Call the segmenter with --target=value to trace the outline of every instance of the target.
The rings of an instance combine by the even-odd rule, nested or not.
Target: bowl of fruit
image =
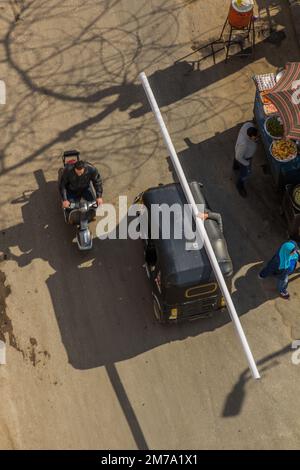
[[[264,127],[265,131],[269,137],[275,140],[279,140],[283,138],[284,134],[284,127],[280,117],[278,116],[271,116],[266,119],[264,123]]]
[[[296,143],[288,139],[282,139],[280,140],[274,140],[271,145],[270,148],[270,152],[274,159],[282,163],[288,162],[292,160],[297,157],[297,147]]]

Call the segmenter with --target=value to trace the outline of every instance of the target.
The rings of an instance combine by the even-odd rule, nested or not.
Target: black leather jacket
[[[89,188],[91,181],[96,193],[96,197],[98,198],[102,197],[103,189],[101,177],[97,169],[92,165],[88,163],[85,163],[85,169],[84,173],[80,176],[77,175],[74,168],[74,165],[70,165],[66,166],[62,175],[60,183],[60,190],[61,196],[63,200],[67,200],[67,190],[72,192],[72,193],[80,195],[85,189]]]

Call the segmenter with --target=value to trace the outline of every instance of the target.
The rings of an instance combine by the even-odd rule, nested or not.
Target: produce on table
[[[270,73],[266,74],[262,74],[253,76],[253,79],[259,92],[267,92],[271,89],[276,85],[276,75],[273,73]]]
[[[268,104],[267,104],[263,106],[264,110],[264,113],[267,115],[274,114],[278,112],[278,110],[274,104],[270,103]]]
[[[284,133],[284,128],[282,123],[278,117],[276,116],[269,118],[266,123],[266,128],[269,134],[273,137],[283,137]]]
[[[271,100],[270,100],[266,94],[268,93],[268,91],[264,91],[260,93],[261,100],[264,105],[272,104]]]
[[[264,109],[265,114],[268,115],[278,113],[278,111],[276,107],[268,97],[269,90],[265,90],[260,92],[260,96]]]
[[[297,155],[297,148],[296,144],[292,141],[287,139],[282,139],[277,141],[273,141],[272,146],[272,155],[278,160],[282,161],[293,158]]]

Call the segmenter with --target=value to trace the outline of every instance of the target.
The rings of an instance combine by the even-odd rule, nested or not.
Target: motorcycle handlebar
[[[80,209],[80,203],[78,202],[71,202],[69,208],[70,209]],[[98,207],[96,202],[95,201],[91,202],[86,201],[87,205],[88,210],[90,207],[96,208]]]

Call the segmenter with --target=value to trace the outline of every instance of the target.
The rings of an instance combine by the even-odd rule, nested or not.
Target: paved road
[[[201,45],[218,36],[227,12],[227,1],[221,0],[208,2],[181,0],[37,0],[33,2],[7,1],[1,8],[0,76],[7,83],[7,105],[1,108],[1,247],[6,259],[1,264],[1,297],[0,338],[6,339],[8,365],[0,367],[0,448],[110,448],[143,449],[220,448],[298,448],[300,440],[300,368],[291,364],[291,342],[300,338],[298,274],[291,284],[292,299],[289,303],[277,298],[273,283],[259,284],[257,269],[285,237],[285,225],[279,214],[279,197],[273,190],[270,177],[262,173],[263,151],[257,156],[248,200],[241,200],[235,189],[231,171],[232,151],[240,124],[252,116],[254,90],[251,80],[253,73],[273,70],[288,60],[299,60],[299,54],[285,1],[273,1],[269,11],[272,20],[287,36],[275,44],[260,35],[255,58],[233,58],[225,66],[222,53],[214,64],[205,60],[199,69],[187,75],[188,65],[183,61],[174,67],[174,61],[189,53],[192,46]],[[220,313],[212,319],[163,328],[153,320],[150,290],[145,277],[140,243],[132,241],[95,241],[93,252],[80,254],[72,241],[72,229],[64,225],[58,203],[56,180],[62,149],[79,148],[84,158],[98,165],[104,177],[106,201],[116,203],[119,194],[128,195],[129,200],[146,187],[172,181],[174,176],[156,125],[145,100],[136,76],[143,69],[149,76],[188,177],[203,181],[209,202],[224,215],[225,230],[235,269],[234,300],[262,375],[261,382],[252,381],[227,312]],[[257,4],[266,23],[268,17],[264,0]]]

